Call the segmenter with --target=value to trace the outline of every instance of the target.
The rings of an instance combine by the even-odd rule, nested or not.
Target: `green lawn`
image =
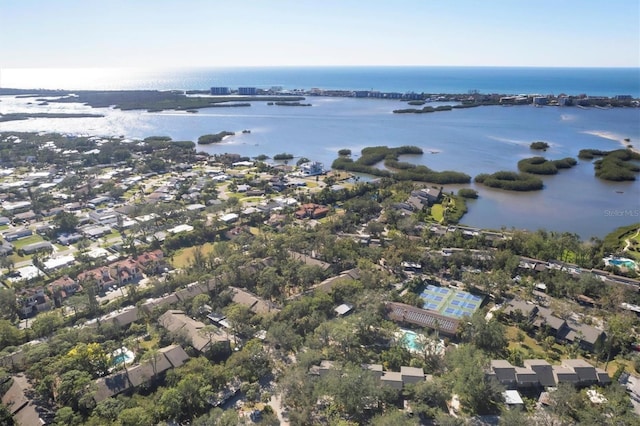
[[[444,218],[444,210],[442,204],[434,204],[431,208],[431,215],[433,219],[439,222],[442,222]]]
[[[174,268],[184,268],[189,265],[193,258],[193,252],[197,249],[195,248],[200,248],[204,256],[206,256],[212,251],[214,247],[214,243],[207,243],[200,246],[186,248],[179,251],[172,257],[171,263]]]
[[[264,198],[260,196],[252,196],[250,197],[245,197],[240,199],[240,200],[242,203],[257,202],[264,200]]]
[[[13,244],[16,251],[29,244],[31,244],[44,241],[44,239],[39,235],[35,234],[26,238],[20,239],[11,243]]]

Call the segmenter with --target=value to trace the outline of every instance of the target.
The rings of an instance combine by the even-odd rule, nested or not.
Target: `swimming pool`
[[[610,265],[619,266],[625,267],[629,269],[635,269],[636,267],[636,262],[630,259],[626,258],[608,258],[604,260],[606,261],[605,262]]]
[[[411,352],[418,352],[423,350],[423,346],[418,340],[418,334],[410,330],[400,329],[399,335],[401,344]]]
[[[120,348],[114,351],[110,354],[110,360],[112,368],[119,366],[122,364],[129,364],[134,361],[135,356],[132,351],[125,347]]]
[[[418,334],[411,330],[401,328],[399,332],[395,335],[398,337],[398,342],[411,352],[422,352],[425,348]],[[434,350],[439,354],[443,354],[445,346],[444,347],[444,342],[441,338],[437,343],[433,339],[434,346],[435,347],[429,350]],[[430,344],[427,346],[431,346]]]

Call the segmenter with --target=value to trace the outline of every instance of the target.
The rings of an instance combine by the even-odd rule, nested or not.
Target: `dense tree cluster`
[[[548,160],[540,156],[523,159],[518,162],[518,168],[521,172],[534,174],[547,175],[557,174],[560,169],[565,169],[570,168],[576,165],[577,161],[570,157],[559,160]]]
[[[491,174],[480,174],[475,177],[475,182],[483,184],[490,187],[514,191],[526,191],[541,190],[544,185],[541,179],[528,174],[519,173],[508,171],[501,171]]]

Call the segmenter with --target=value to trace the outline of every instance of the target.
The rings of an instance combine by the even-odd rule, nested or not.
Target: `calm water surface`
[[[463,171],[473,177],[479,173],[516,169],[517,160],[537,154],[528,149],[534,140],[545,140],[552,146],[544,155],[548,158],[576,157],[582,148],[615,149],[622,147],[624,137],[640,147],[640,109],[589,109],[521,106],[513,107],[484,107],[418,115],[409,114],[397,115],[390,112],[407,104],[398,101],[340,98],[308,98],[313,107],[287,107],[269,106],[262,102],[254,102],[251,107],[204,109],[195,114],[176,112],[153,113],[90,108],[82,105],[64,104],[37,106],[33,100],[1,97],[0,112],[89,112],[106,114],[104,118],[58,119],[37,119],[0,123],[0,130],[41,131],[97,135],[123,135],[134,139],[155,135],[169,135],[175,140],[196,140],[201,134],[250,129],[250,134],[239,133],[220,144],[198,147],[208,153],[232,152],[250,156],[285,152],[323,162],[328,168],[340,148],[349,148],[356,154],[364,147],[378,145],[396,146],[409,144],[422,147],[426,154],[404,159],[433,169]],[[529,193],[515,193],[495,190],[472,184],[480,193],[480,199],[469,202],[469,212],[463,219],[464,223],[478,227],[539,229],[575,232],[585,238],[604,235],[616,227],[640,221],[640,181],[621,183],[602,182],[594,177],[592,163],[581,160],[577,166],[545,178],[545,190]]]

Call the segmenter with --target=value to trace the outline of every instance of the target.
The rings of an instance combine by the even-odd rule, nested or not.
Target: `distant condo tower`
[[[229,88],[227,87],[211,87],[211,95],[229,95],[231,92]]]
[[[253,96],[257,94],[257,89],[254,87],[239,87],[238,90],[238,94],[240,95],[244,95]]]

